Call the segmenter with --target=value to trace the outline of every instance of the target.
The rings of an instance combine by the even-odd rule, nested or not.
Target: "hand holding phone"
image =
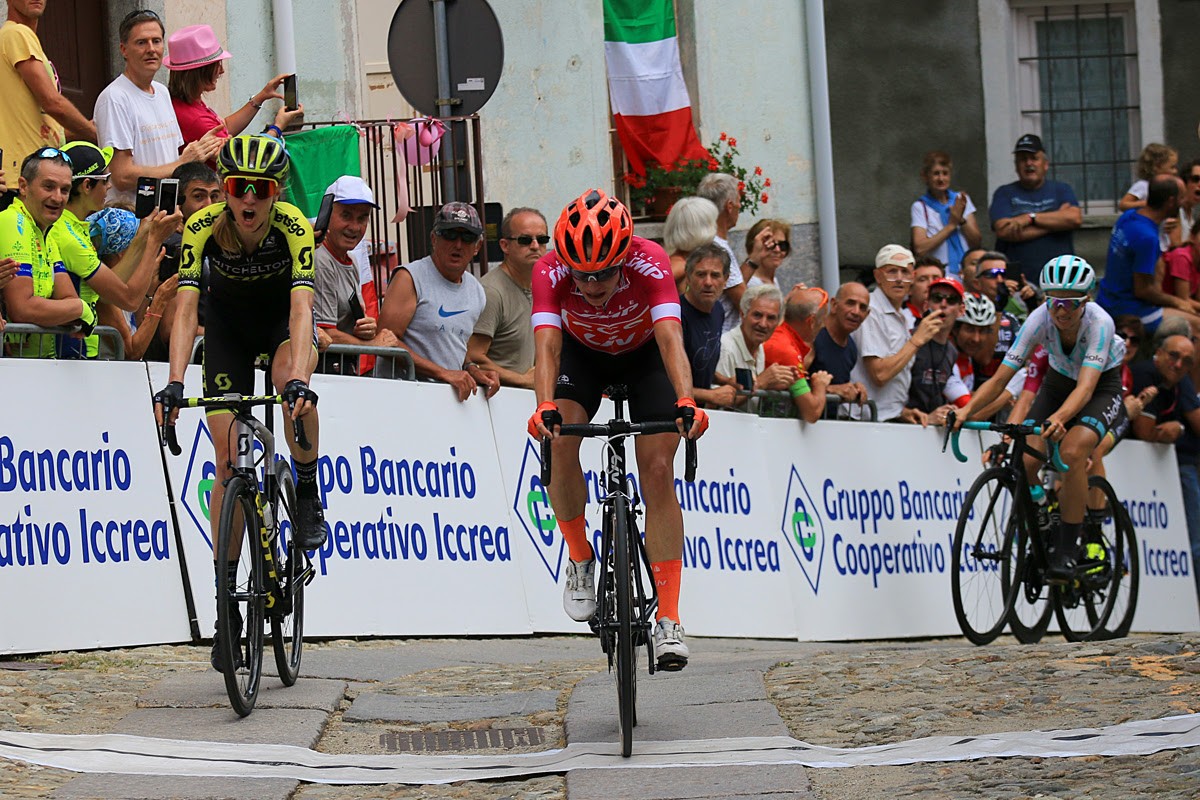
[[[283,87],[285,109],[292,112],[298,108],[298,98],[297,77],[294,73],[284,78]]]

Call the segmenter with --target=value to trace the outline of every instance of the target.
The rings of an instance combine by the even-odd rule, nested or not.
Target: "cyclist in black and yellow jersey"
[[[254,395],[254,362],[261,353],[270,355],[271,382],[284,398],[286,411],[293,419],[302,417],[312,449],[304,452],[296,443],[291,426],[284,425],[297,476],[296,543],[308,551],[324,544],[326,532],[316,485],[318,443],[317,394],[307,385],[317,361],[313,315],[314,233],[300,209],[277,199],[290,166],[284,145],[273,137],[244,135],[230,138],[218,153],[218,169],[228,199],[196,212],[185,224],[180,255],[178,308],[170,341],[170,383],[154,396],[156,417],[161,424],[164,413],[174,419],[183,396],[183,380],[196,331],[202,262],[208,262],[204,362],[204,396],[217,396],[232,392]],[[214,547],[225,480],[229,478],[233,415],[227,411],[209,411],[208,422],[215,450],[216,476],[209,505]],[[214,667],[219,668],[214,643]],[[224,566],[233,573],[235,563]]]

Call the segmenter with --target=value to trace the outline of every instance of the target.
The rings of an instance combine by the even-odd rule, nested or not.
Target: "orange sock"
[[[584,515],[582,514],[572,520],[559,520],[558,523],[568,547],[571,560],[580,562],[592,559],[594,555],[593,550],[588,540]]]
[[[660,562],[655,562],[651,565],[658,597],[658,603],[656,621],[669,616],[675,623],[680,623],[678,607],[681,577],[682,559]]]

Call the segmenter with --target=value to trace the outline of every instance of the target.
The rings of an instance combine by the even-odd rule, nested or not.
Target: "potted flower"
[[[736,139],[722,132],[717,141],[707,148],[708,157],[692,159],[682,158],[671,164],[663,165],[651,162],[647,163],[646,174],[626,173],[622,178],[630,188],[630,197],[635,215],[664,218],[675,201],[684,196],[693,195],[702,179],[713,172],[723,172],[736,177],[741,195],[741,211],[753,214],[763,204],[768,203],[769,195],[765,190],[771,187],[770,179],[765,177],[761,167],[755,166],[749,170],[734,160],[739,154]]]

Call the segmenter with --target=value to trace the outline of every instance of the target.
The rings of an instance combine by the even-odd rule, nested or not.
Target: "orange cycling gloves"
[[[562,424],[562,417],[556,404],[552,401],[546,401],[539,404],[537,408],[529,420],[527,428],[529,435],[534,438],[541,438],[537,428],[538,423],[543,423],[548,428],[552,430],[554,426]],[[543,418],[543,412],[549,412],[555,416],[548,423]]]
[[[677,415],[677,419],[684,417],[684,409],[691,408],[694,414],[693,421],[693,425],[698,427],[698,435],[703,434],[707,429],[709,422],[708,416],[703,409],[697,407],[693,398],[687,397],[679,399],[676,404]]]

